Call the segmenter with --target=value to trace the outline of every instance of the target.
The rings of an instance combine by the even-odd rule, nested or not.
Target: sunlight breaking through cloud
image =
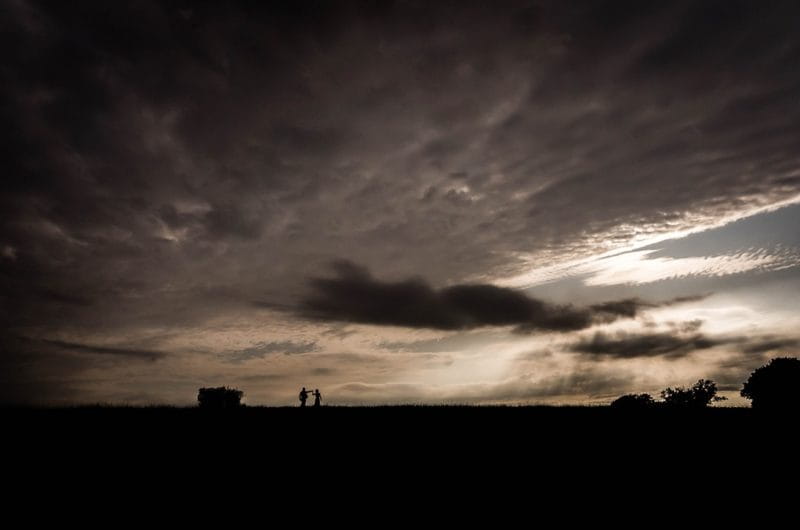
[[[516,254],[517,259],[530,264],[531,270],[521,274],[498,279],[494,283],[507,287],[526,288],[582,276],[583,284],[589,286],[638,285],[665,280],[695,277],[711,278],[750,272],[776,271],[800,265],[800,247],[789,239],[784,243],[767,240],[774,234],[760,233],[749,240],[739,239],[736,247],[710,250],[702,242],[717,240],[723,231],[739,230],[775,212],[786,212],[790,209],[764,208],[713,227],[706,227],[701,230],[677,231],[665,236],[653,236],[636,246],[626,245],[590,257],[575,259],[542,267],[535,266],[540,260],[533,256]],[[676,246],[686,246],[689,241],[699,255],[670,255]],[[796,208],[794,200],[786,205]]]
[[[761,269],[772,269],[781,264],[786,264],[787,258],[771,254],[764,249],[731,255],[677,258],[649,258],[658,250],[636,251],[605,259],[586,266],[592,275],[585,280],[585,285],[594,286],[624,284],[640,284],[669,279],[682,278],[690,276],[706,276],[711,277],[735,274]]]
[[[717,277],[755,271],[774,271],[795,266],[800,264],[800,252],[795,249],[760,249],[748,249],[748,250],[726,255],[673,258],[665,257],[650,257],[661,249],[640,250],[614,254],[535,270],[523,276],[499,281],[500,285],[529,287],[560,280],[571,277],[584,276],[583,283],[588,286],[637,285],[665,280],[693,277]]]

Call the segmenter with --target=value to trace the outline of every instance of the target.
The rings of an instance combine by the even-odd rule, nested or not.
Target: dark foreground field
[[[71,447],[80,452],[87,448],[132,447],[142,452],[173,447],[187,452],[198,451],[213,454],[215,450],[278,450],[301,454],[320,455],[334,451],[356,454],[369,454],[394,449],[407,453],[416,451],[439,454],[454,454],[465,449],[493,449],[520,455],[542,450],[623,453],[646,452],[658,449],[676,452],[718,450],[749,451],[768,443],[787,441],[794,434],[796,418],[793,414],[759,414],[748,408],[711,408],[693,411],[654,409],[639,411],[621,411],[606,407],[405,406],[296,408],[246,407],[232,410],[208,411],[197,408],[159,407],[100,407],[0,409],[3,424],[12,435],[6,439],[23,449],[43,444]]]
[[[558,497],[616,496],[616,488],[653,499],[653,492],[702,502],[707,492],[768,491],[796,478],[798,447],[794,415],[760,415],[749,409],[716,408],[683,412],[657,409],[628,413],[605,407],[505,407],[397,406],[393,407],[247,408],[212,413],[195,408],[168,408],[86,407],[58,409],[0,409],[7,479],[21,487],[82,494],[87,486],[96,495],[116,495],[117,489],[132,490],[151,499],[169,499],[178,494],[231,497],[279,493],[304,498],[322,492],[327,496],[359,494],[359,499],[383,496],[388,489],[428,502],[455,492],[521,496],[547,504],[535,491]]]

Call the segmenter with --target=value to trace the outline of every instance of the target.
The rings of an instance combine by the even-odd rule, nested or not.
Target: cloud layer
[[[48,388],[93,400],[119,395],[122,378],[132,399],[172,399],[208,376],[229,377],[253,363],[305,362],[306,355],[268,355],[314,343],[325,352],[327,323],[301,333],[287,311],[307,289],[306,278],[323,276],[328,261],[343,256],[391,279],[424,275],[425,281],[383,282],[357,275],[317,281],[304,312],[320,319],[454,330],[491,325],[567,332],[639,313],[638,300],[593,307],[595,300],[669,299],[685,292],[659,292],[657,297],[619,290],[594,298],[566,288],[558,305],[494,286],[497,279],[596,256],[646,237],[705,227],[794,198],[800,193],[799,33],[800,7],[796,2],[679,1],[664,3],[601,1],[570,2],[510,0],[501,7],[470,0],[455,2],[278,2],[190,5],[148,0],[132,3],[8,2],[0,19],[0,44],[6,52],[0,68],[0,139],[5,153],[0,195],[0,340],[13,346],[0,354],[0,372],[24,374],[15,388]],[[785,263],[757,250],[703,264],[688,257],[641,255],[629,268],[610,268],[597,288],[661,277],[656,271],[636,277],[654,258],[673,275],[762,269]],[[158,363],[139,363],[136,352],[164,352]],[[362,344],[397,341],[358,330]],[[8,338],[32,337],[40,351]],[[247,335],[247,341],[227,344],[227,334]],[[109,368],[110,362],[131,364],[130,372]],[[370,384],[378,372],[358,373]],[[150,371],[174,361],[173,371]],[[710,291],[698,284],[687,293]]]

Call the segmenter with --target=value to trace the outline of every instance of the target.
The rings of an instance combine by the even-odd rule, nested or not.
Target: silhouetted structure
[[[312,394],[315,398],[313,406],[315,407],[319,407],[321,403],[321,394],[319,390],[320,389],[315,389],[312,393]]]
[[[213,388],[199,388],[198,401],[200,407],[206,409],[225,409],[238,408],[242,406],[241,402],[244,392],[234,388],[222,387],[217,387]]]
[[[655,402],[653,398],[650,394],[643,393],[641,394],[627,394],[619,397],[610,404],[612,408],[628,410],[636,410],[649,408],[654,406]]]
[[[800,359],[787,357],[773,359],[767,364],[755,370],[744,384],[740,394],[751,401],[753,409],[766,410],[793,409],[800,408]]]
[[[307,402],[309,392],[303,387],[299,394],[300,406],[301,407],[306,407],[306,400]]]
[[[669,387],[661,392],[661,396],[667,406],[678,408],[704,408],[712,402],[724,400],[727,398],[717,396],[717,390],[716,383],[710,380],[699,379],[691,388],[687,389],[682,387],[672,388]]]

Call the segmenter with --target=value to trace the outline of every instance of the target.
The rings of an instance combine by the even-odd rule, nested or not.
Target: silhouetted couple
[[[306,402],[308,398],[309,392],[303,387],[300,393],[299,392],[300,407],[306,407]],[[314,402],[313,407],[320,407],[321,398],[321,394],[318,388],[313,391],[309,393],[314,396]]]

